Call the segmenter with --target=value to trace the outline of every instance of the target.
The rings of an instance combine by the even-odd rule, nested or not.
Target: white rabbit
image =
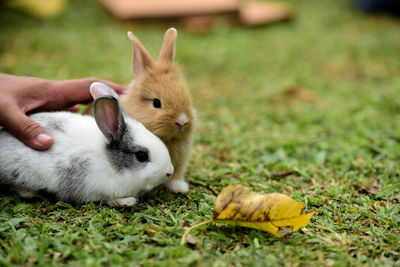
[[[6,131],[0,131],[0,183],[11,185],[24,197],[33,196],[37,190],[44,190],[55,194],[59,200],[70,201],[91,202],[104,201],[111,206],[133,206],[136,202],[136,198],[140,193],[148,191],[161,184],[167,182],[174,171],[167,148],[160,139],[147,130],[141,123],[127,115],[123,109],[118,96],[111,88],[104,84],[97,82],[91,84],[90,91],[95,100],[94,109],[94,117],[64,112],[45,112],[32,115],[31,118],[44,127],[46,131],[54,137],[55,142],[48,151],[37,151],[28,147]]]

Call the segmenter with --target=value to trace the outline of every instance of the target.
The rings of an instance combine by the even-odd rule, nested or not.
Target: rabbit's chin
[[[175,130],[160,134],[155,133],[153,133],[164,141],[171,140],[175,139],[178,140],[183,138],[189,134],[190,134],[190,130],[188,129],[184,129],[186,130],[180,131]]]
[[[162,179],[155,181],[156,180],[151,181],[147,181],[146,185],[143,186],[141,192],[148,192],[153,190],[153,189],[158,187],[163,183],[167,182],[170,179],[166,177],[164,178],[166,179]]]

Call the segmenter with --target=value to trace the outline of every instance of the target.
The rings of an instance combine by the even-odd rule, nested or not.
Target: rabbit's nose
[[[186,114],[185,113],[181,113],[178,119],[175,124],[177,125],[178,131],[182,131],[184,126],[188,123],[189,120]]]
[[[182,124],[178,122],[174,123],[176,124],[178,132],[180,132],[184,129],[182,128],[188,123],[184,123]]]

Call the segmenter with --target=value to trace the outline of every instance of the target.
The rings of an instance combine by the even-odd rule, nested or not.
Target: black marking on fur
[[[60,177],[60,183],[58,187],[57,197],[62,200],[85,201],[84,194],[85,188],[84,181],[87,176],[89,172],[89,168],[91,164],[89,158],[73,157],[70,161],[66,163],[62,163],[58,166],[57,170]]]
[[[135,152],[142,151],[149,153],[148,149],[144,147],[140,146],[134,144],[134,140],[128,131],[128,128],[125,128],[125,130],[119,141],[120,142],[112,142],[106,145],[106,154],[113,168],[119,172],[122,172],[128,170],[136,170],[144,167],[148,162],[140,162],[136,159]]]

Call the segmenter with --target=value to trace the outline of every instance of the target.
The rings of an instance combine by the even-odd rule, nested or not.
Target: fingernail
[[[40,134],[35,138],[35,142],[40,145],[43,146],[47,146],[52,144],[53,142],[53,138],[50,136],[46,134],[42,134],[44,133]]]

